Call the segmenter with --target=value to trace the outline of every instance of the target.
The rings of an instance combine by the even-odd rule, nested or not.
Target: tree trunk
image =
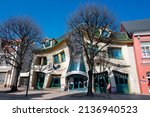
[[[88,73],[89,76],[88,89],[87,95],[90,96],[94,96],[93,92],[92,91],[92,80],[93,74],[93,70],[89,70]]]
[[[20,73],[21,69],[21,67],[17,67],[19,68],[16,68],[16,75],[14,80],[16,81],[14,82],[12,87],[11,88],[11,92],[17,92],[18,90],[17,86]]]

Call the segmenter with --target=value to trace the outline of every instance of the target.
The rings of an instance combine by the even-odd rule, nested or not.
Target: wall
[[[33,73],[40,72],[44,72],[46,74],[43,88],[45,88],[49,87],[50,82],[51,74],[56,75],[61,75],[61,89],[63,90],[66,84],[65,83],[65,76],[69,63],[70,59],[70,55],[68,47],[66,43],[67,42],[62,42],[62,43],[53,48],[46,51],[42,51],[44,52],[34,54],[34,58],[32,64],[31,72],[30,81],[30,87],[33,87],[34,85],[33,81],[34,82],[35,82],[34,80],[36,76],[37,75],[33,76]],[[55,55],[63,51],[65,52],[65,56],[66,58],[65,62],[63,62],[59,63],[60,66],[61,67],[56,70],[53,69],[53,59],[53,55]],[[43,57],[41,56],[46,56],[47,58],[47,65],[35,65],[36,58],[39,57]],[[54,64],[56,66],[59,64]]]
[[[111,59],[107,60],[115,65],[109,65],[109,68],[107,68],[108,73],[109,71],[109,76],[111,79],[111,86],[115,88],[116,88],[115,80],[113,75],[112,70],[120,71],[120,72],[128,74],[129,76],[128,82],[129,86],[129,90],[130,92],[128,93],[136,94],[140,94],[140,90],[139,86],[138,77],[136,66],[134,54],[133,45],[132,43],[130,44],[119,44],[113,45],[110,47],[115,47],[122,48],[122,53],[123,59],[117,59],[109,58]],[[99,72],[100,72],[99,69],[100,69],[99,66],[96,66],[96,71]],[[120,67],[118,66],[119,64],[120,66]]]
[[[148,63],[143,63],[142,53],[141,49],[141,45],[140,42],[150,42],[150,34],[148,35],[144,35],[144,34],[143,32],[143,36],[141,32],[138,36],[138,32],[137,34],[134,34],[132,38],[133,38],[134,42],[134,49],[136,62],[136,66],[137,68],[139,81],[141,93],[144,94],[149,94],[148,85],[148,81],[146,77],[146,72],[150,72],[150,61],[149,59]]]

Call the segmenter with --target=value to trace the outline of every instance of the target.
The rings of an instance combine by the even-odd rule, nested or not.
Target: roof
[[[125,44],[129,43],[133,43],[133,40],[129,38],[126,32],[115,32],[113,35],[113,39],[114,37],[113,42],[116,43]]]
[[[129,43],[133,43],[133,40],[129,38],[126,32],[116,32],[114,33],[113,34],[113,39],[114,37],[113,43],[125,44]],[[51,50],[55,47],[59,45],[60,44],[65,41],[66,38],[68,33],[67,33],[62,36],[56,39],[57,42],[54,46],[46,48],[41,48],[34,50],[34,53],[38,53],[45,52]]]
[[[65,40],[66,36],[66,34],[62,36],[55,40],[58,42],[54,45],[55,46],[45,48],[41,48],[34,50],[34,53],[38,53],[45,52],[52,49],[57,46]]]
[[[150,31],[150,19],[145,19],[143,20],[138,20],[123,22],[121,23],[125,29],[128,33],[128,34],[137,32],[141,32]]]
[[[127,32],[115,32],[113,36],[115,39],[119,41],[119,40],[122,41],[130,40],[130,39],[126,33]]]

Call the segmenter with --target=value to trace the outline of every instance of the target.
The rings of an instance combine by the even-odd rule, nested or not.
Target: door
[[[72,76],[67,78],[68,80],[68,86],[69,90],[86,90],[87,86],[86,87],[87,83],[87,77],[80,75],[74,74],[76,75],[72,75]]]
[[[44,84],[45,77],[45,73],[39,72],[37,74],[37,81],[36,85],[37,89],[42,89]]]
[[[61,85],[60,80],[60,76],[53,76],[52,79],[50,87],[60,87]]]
[[[79,90],[83,88],[84,88],[84,78],[82,78],[79,76],[80,77],[75,77],[74,80],[74,88]]]
[[[117,71],[113,71],[115,81],[117,89],[117,92],[120,93],[129,93],[128,80],[128,74],[122,73]]]

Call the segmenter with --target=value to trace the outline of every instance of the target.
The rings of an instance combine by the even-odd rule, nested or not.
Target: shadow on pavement
[[[111,100],[111,97],[109,95],[105,94],[102,95],[98,94],[94,94],[94,96],[87,96],[86,93],[74,93],[76,94],[71,94],[63,96],[52,98],[49,100]]]
[[[57,97],[49,99],[52,100],[150,100],[150,95],[143,95],[127,94],[104,94],[106,93],[102,94],[93,94],[95,95],[91,97],[86,95],[86,93],[75,93],[77,94],[73,94]]]
[[[41,93],[43,92],[38,93],[30,94],[30,91],[28,95],[29,96],[25,96],[26,93],[22,91],[10,93],[9,91],[0,91],[0,100],[35,100],[32,98],[40,98],[41,96],[41,99],[43,95],[49,94],[51,93]],[[23,92],[21,95],[20,92]]]
[[[0,91],[0,100],[150,100],[150,95],[144,95],[128,94],[108,94],[104,93],[98,94],[95,93],[94,96],[91,97],[86,95],[86,92],[65,92],[53,90],[33,90],[29,91],[29,94],[26,98],[25,94],[26,94],[25,90],[23,91],[24,90],[19,90],[19,92],[11,93],[7,93],[10,91],[8,90],[3,90],[5,91]]]

